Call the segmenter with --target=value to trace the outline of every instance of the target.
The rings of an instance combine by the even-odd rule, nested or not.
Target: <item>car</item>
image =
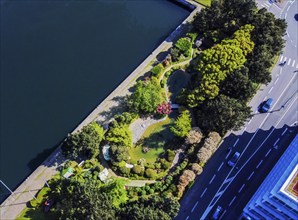
[[[217,206],[217,207],[212,216],[212,219],[215,220],[220,219],[221,215],[222,215],[223,209],[221,206]]]
[[[260,108],[260,112],[266,113],[267,112],[268,112],[271,107],[273,103],[273,99],[271,98],[270,98],[264,102],[261,106]]]
[[[236,151],[228,162],[228,165],[231,167],[233,167],[236,163],[238,160],[240,156],[240,153]]]

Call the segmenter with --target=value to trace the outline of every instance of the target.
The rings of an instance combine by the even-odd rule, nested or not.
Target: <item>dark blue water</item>
[[[0,160],[0,179],[8,186],[13,189],[45,159],[59,142],[70,132],[124,79],[185,19],[189,12],[166,0],[115,1],[111,0],[101,1],[39,1],[23,0],[5,1],[1,0],[1,36],[1,137]],[[9,192],[1,187],[2,195]]]

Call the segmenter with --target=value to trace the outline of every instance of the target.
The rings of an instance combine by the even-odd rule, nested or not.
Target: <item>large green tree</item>
[[[128,99],[128,105],[131,111],[141,114],[151,114],[156,112],[157,106],[161,103],[165,102],[165,95],[163,90],[158,80],[154,77],[151,78],[143,81],[141,80],[138,81],[135,87],[135,90]]]
[[[197,111],[197,120],[200,127],[206,132],[215,131],[222,135],[226,133],[229,129],[239,129],[250,116],[251,118],[251,111],[250,107],[246,107],[246,103],[239,102],[237,99],[230,98],[224,95],[220,95],[214,99],[204,102]]]
[[[120,124],[120,125],[116,122],[112,128],[111,126],[107,133],[105,139],[111,143],[111,144],[126,147],[132,147],[132,133],[127,124]]]
[[[83,127],[81,131],[74,133],[69,135],[63,143],[62,146],[62,150],[65,155],[74,159],[76,159],[79,157],[96,157],[99,153],[99,145],[104,135],[104,131],[102,127],[97,124],[98,123],[93,122]]]

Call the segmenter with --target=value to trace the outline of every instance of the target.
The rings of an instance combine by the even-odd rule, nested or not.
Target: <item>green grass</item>
[[[211,0],[193,0],[196,2],[203,5],[204,6],[210,6],[211,4]]]
[[[58,218],[57,214],[50,211],[51,212],[45,213],[42,206],[38,208],[25,208],[16,219],[17,220],[36,220],[54,220],[58,219]]]
[[[142,137],[141,145],[138,145],[130,149],[129,150],[130,155],[131,157],[132,163],[136,163],[139,159],[143,158],[147,160],[145,161],[149,163],[154,163],[161,153],[165,152],[164,146],[166,142],[166,141],[171,140],[173,136],[169,129],[170,125],[172,124],[172,120],[168,117],[166,119],[160,122],[154,124],[148,127],[144,133]],[[142,150],[142,146],[147,147],[151,148],[150,149],[147,153],[143,153]]]

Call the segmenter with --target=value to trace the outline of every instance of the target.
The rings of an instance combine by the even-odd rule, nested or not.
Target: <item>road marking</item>
[[[235,147],[239,140],[239,137],[234,144],[233,147]]]
[[[232,203],[233,203],[236,198],[236,196],[234,196],[232,200],[229,204],[228,206],[230,207]]]
[[[202,198],[207,190],[207,188],[205,188],[205,189],[201,195],[200,198]]]
[[[298,68],[298,62],[296,65],[296,68]]]
[[[263,100],[264,102],[267,98],[267,97],[266,95],[265,98]]]
[[[231,153],[233,151],[230,150],[226,156],[225,159],[227,159]]]
[[[220,170],[222,167],[224,163],[223,161],[217,170],[217,171],[221,171]]]
[[[268,93],[268,94],[272,91],[273,87],[271,87],[271,88]]]
[[[193,207],[191,211],[192,212],[193,212],[198,204],[198,200]]]
[[[233,177],[230,178],[225,180],[223,184],[224,184],[231,181],[233,178]]]
[[[238,191],[239,194],[245,186],[245,184],[242,185],[242,186]]]
[[[288,60],[287,59],[287,57],[285,57],[284,61]]]
[[[292,66],[293,68],[295,64],[295,60],[293,60]]]
[[[278,82],[279,78],[278,77],[274,83],[274,85]]]
[[[258,169],[261,164],[262,164],[263,160],[262,159],[256,167]]]
[[[189,216],[187,216],[185,220],[188,220],[189,218]]]
[[[247,128],[248,127],[245,127],[242,132],[243,133]]]
[[[251,123],[252,119],[252,117],[249,122],[247,124],[249,125]]]
[[[251,180],[249,179],[253,176],[254,172],[254,170],[247,179],[247,180]]]
[[[291,61],[291,58],[289,58],[287,65],[290,65]]]
[[[297,121],[295,121],[295,122],[290,125],[293,126],[297,124]]]
[[[234,179],[241,171],[251,159],[258,151],[263,145],[271,135],[276,128],[284,117],[285,117],[286,113],[290,110],[291,107],[295,102],[297,98],[297,96],[294,101],[288,106],[288,108],[281,117],[280,119],[273,128],[272,130],[263,142],[258,147],[254,152],[242,166],[237,172],[235,176],[225,180],[221,185],[218,190],[216,194],[220,191],[224,184],[230,180],[230,179]],[[207,208],[205,210],[201,217],[201,219],[205,219],[207,215],[213,207],[213,206],[215,206],[210,204],[214,204],[220,199],[220,195],[219,197],[213,197]],[[245,147],[241,155],[243,155],[246,150],[254,138],[269,116],[269,114],[267,114],[267,115],[260,125],[258,129],[257,129],[248,143]],[[293,80],[295,76],[296,75],[293,75],[286,87],[280,95],[276,102],[275,103],[272,107],[273,109],[279,100],[283,95]],[[226,178],[232,173],[233,169],[231,169]],[[225,189],[228,188],[231,183],[231,181],[225,188]],[[253,172],[249,178],[253,175],[254,172]],[[222,190],[223,192],[226,190]],[[240,155],[240,157],[239,160],[241,157]]]
[[[216,176],[216,175],[215,173],[209,183],[210,185],[214,179]]]
[[[218,193],[214,196],[217,197],[223,194],[224,191],[222,191]]]
[[[266,158],[272,150],[273,149],[269,149],[265,156]]]
[[[283,136],[288,129],[287,127],[283,132],[281,136]]]
[[[280,62],[282,62],[283,56],[284,55],[281,55],[279,63]]]
[[[275,146],[280,139],[279,137],[275,142],[273,146]]]

